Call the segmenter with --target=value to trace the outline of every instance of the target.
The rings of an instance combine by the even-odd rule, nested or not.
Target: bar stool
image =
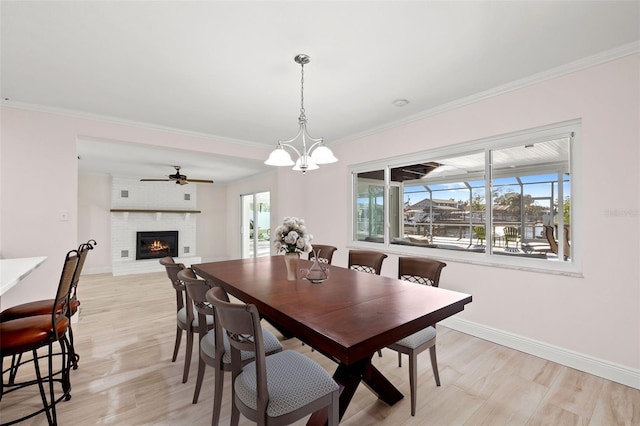
[[[9,321],[15,319],[38,315],[46,315],[50,314],[54,299],[47,299],[29,302],[8,308],[0,313],[0,322]],[[80,245],[77,250],[78,254],[78,264],[74,274],[71,286],[70,300],[68,314],[69,318],[76,314],[80,305],[80,301],[77,296],[77,288],[85,261],[89,250],[92,250],[97,243],[95,240],[91,239]],[[79,356],[75,351],[72,327],[70,321],[68,332],[69,330],[70,351],[74,370],[78,367]]]
[[[56,404],[62,400],[69,400],[71,396],[70,391],[71,387],[69,375],[72,363],[69,355],[70,344],[66,334],[70,323],[68,312],[70,303],[70,293],[74,275],[78,265],[79,255],[75,249],[67,253],[55,298],[47,315],[36,315],[0,322],[0,350],[3,358],[11,356],[14,360],[23,353],[32,352],[32,359],[16,364],[12,362],[11,366],[3,371],[2,375],[0,399],[6,394],[37,384],[43,405],[41,409],[6,423],[11,424],[19,422],[45,412],[49,425],[57,425]],[[17,383],[12,382],[5,385],[4,376],[7,372],[13,378],[19,365],[33,362],[36,378]],[[43,377],[40,370],[39,360],[46,357],[48,362],[47,376]],[[61,369],[54,371],[53,360],[58,354],[61,358]],[[54,382],[60,382],[62,389],[62,394],[56,398],[54,387]],[[56,342],[60,343],[61,353],[53,354],[53,344]],[[47,348],[47,356],[40,356],[37,351],[41,348]],[[47,398],[44,384],[48,382],[49,386],[49,397]]]

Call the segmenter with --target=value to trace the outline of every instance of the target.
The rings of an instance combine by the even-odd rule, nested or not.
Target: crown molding
[[[606,51],[545,71],[499,86],[425,110],[405,118],[381,125],[363,132],[333,141],[330,145],[334,145],[373,135],[390,129],[400,127],[408,124],[417,121],[472,104],[498,96],[558,77],[633,55],[640,54],[640,40]]]
[[[210,139],[214,139],[224,143],[244,145],[252,148],[269,149],[272,147],[261,143],[257,142],[231,138],[218,135],[181,129],[144,122],[142,122],[115,117],[96,114],[74,110],[21,102],[9,101],[2,99],[0,105],[4,107],[21,109],[45,113],[60,115],[68,117],[99,121],[120,125],[122,125],[177,134],[186,136]]]

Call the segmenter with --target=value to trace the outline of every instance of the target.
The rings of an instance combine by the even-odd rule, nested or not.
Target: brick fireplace
[[[188,265],[201,262],[201,258],[197,256],[197,230],[196,189],[195,185],[177,185],[171,182],[141,182],[135,179],[112,178],[111,229],[112,269],[113,275],[121,275],[161,271],[164,270],[157,259],[169,255],[177,261]],[[141,237],[145,244],[152,245],[141,251],[147,252],[140,256]],[[161,238],[149,240],[150,233],[154,233]],[[166,251],[165,245],[171,245],[170,251]]]

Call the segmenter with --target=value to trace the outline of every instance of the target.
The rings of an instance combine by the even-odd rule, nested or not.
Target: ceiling
[[[433,110],[597,56],[638,43],[640,39],[640,2],[634,1],[500,1],[327,2],[111,1],[41,1],[1,1],[1,66],[0,87],[3,104],[67,112],[225,138],[240,143],[274,145],[280,139],[289,139],[296,133],[300,104],[300,66],[292,60],[297,53],[307,53],[312,62],[305,66],[305,107],[310,135],[332,143],[423,116]],[[115,141],[80,140],[79,145],[79,172],[154,178],[171,174],[173,165],[180,165],[188,177],[226,182],[267,169],[260,161],[246,161],[179,150],[151,149]],[[393,104],[398,98],[410,101],[403,108]]]

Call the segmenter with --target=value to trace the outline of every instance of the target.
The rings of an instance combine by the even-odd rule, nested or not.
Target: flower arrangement
[[[310,242],[313,238],[304,225],[304,220],[294,217],[285,217],[283,221],[282,225],[278,226],[275,231],[276,239],[274,239],[274,246],[278,252],[293,253],[297,253],[308,252],[312,250]]]

